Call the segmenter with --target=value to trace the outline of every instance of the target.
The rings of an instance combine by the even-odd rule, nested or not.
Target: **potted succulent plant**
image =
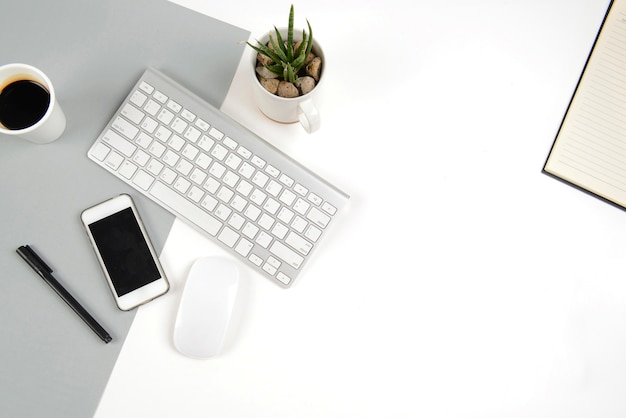
[[[303,29],[299,37],[294,29],[294,6],[291,4],[287,28],[275,28],[256,41],[256,45],[246,42],[256,53],[251,56],[253,80],[256,102],[263,113],[272,119],[281,122],[295,122],[299,120],[307,131],[311,132],[319,128],[319,113],[312,101],[317,92],[322,81],[322,68],[324,56],[321,47],[313,38],[313,32],[310,24],[307,19],[308,32]]]

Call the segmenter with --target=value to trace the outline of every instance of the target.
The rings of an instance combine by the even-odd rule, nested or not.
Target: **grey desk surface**
[[[244,48],[237,42],[248,38],[248,32],[164,1],[134,0],[63,0],[52,2],[25,0],[4,3],[0,39],[7,40],[0,50],[0,63],[23,62],[38,66],[51,78],[68,121],[66,131],[60,139],[48,145],[36,145],[16,138],[0,135],[1,196],[0,279],[0,417],[84,417],[93,415],[135,314],[117,311],[79,221],[79,214],[85,208],[122,192],[130,193],[135,199],[155,246],[161,250],[174,218],[86,159],[86,151],[147,65],[159,68],[216,106],[221,106]],[[115,340],[107,346],[39,279],[14,251],[21,244],[31,244],[55,271],[55,275],[111,334]]]

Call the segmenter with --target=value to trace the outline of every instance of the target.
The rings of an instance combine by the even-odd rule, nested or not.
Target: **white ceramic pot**
[[[280,97],[271,93],[264,88],[257,79],[256,70],[256,61],[257,53],[250,47],[250,65],[251,83],[255,101],[260,110],[269,118],[275,121],[283,123],[291,123],[300,122],[305,130],[310,134],[320,128],[320,114],[315,102],[322,92],[322,87],[326,72],[326,61],[322,49],[314,37],[313,42],[312,52],[322,59],[322,70],[320,78],[315,87],[312,91],[304,95],[293,98],[286,98]],[[265,45],[269,40],[269,32],[264,36],[258,40]],[[302,29],[298,30],[294,29],[294,38],[299,40],[298,35],[302,35]],[[287,28],[278,29],[285,40],[287,36]]]

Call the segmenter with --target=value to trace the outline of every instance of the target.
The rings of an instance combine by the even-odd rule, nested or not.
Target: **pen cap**
[[[38,270],[42,270],[52,274],[52,270],[28,245],[24,245],[19,247],[16,251],[33,269]]]

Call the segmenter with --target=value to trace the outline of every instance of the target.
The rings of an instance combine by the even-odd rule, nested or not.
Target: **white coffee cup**
[[[250,69],[252,88],[255,102],[260,110],[269,118],[275,121],[283,123],[293,123],[299,121],[307,132],[311,133],[319,129],[321,120],[319,111],[315,103],[316,98],[319,98],[326,70],[326,62],[324,56],[323,51],[314,38],[312,50],[314,54],[322,59],[322,74],[314,89],[310,92],[304,95],[293,98],[284,98],[273,94],[266,90],[260,83],[257,78],[255,69],[257,53],[250,48]],[[269,41],[269,33],[262,37],[259,41],[264,44]],[[287,29],[280,29],[281,34],[286,40]],[[294,34],[301,34],[302,31],[294,30]]]
[[[26,126],[18,125],[8,127],[3,123],[8,123],[9,113],[14,111],[19,105],[10,106],[6,101],[1,101],[0,114],[0,134],[15,135],[35,143],[42,144],[51,142],[59,138],[65,130],[66,124],[66,118],[57,100],[53,86],[48,77],[40,70],[30,65],[18,63],[13,63],[0,66],[0,95],[3,93],[7,94],[7,87],[19,81],[27,81],[34,82],[44,88],[50,96],[47,106],[42,102],[43,115],[33,116],[33,121]]]

